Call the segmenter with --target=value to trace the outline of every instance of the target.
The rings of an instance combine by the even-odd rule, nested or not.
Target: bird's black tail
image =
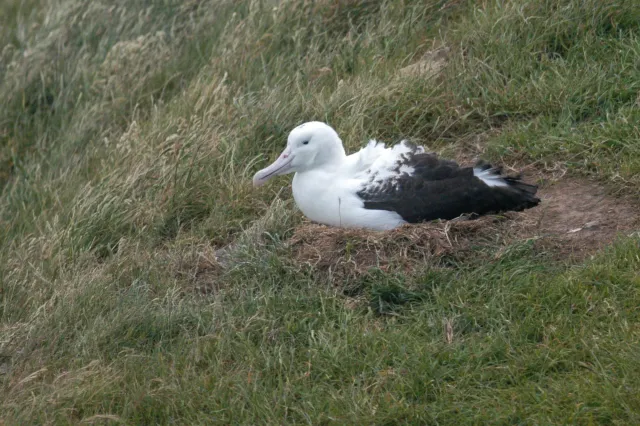
[[[487,163],[481,161],[477,163],[474,168],[474,172],[479,171],[487,178],[481,179],[486,183],[490,183],[495,182],[495,185],[489,185],[490,193],[497,211],[520,211],[537,206],[541,201],[536,195],[538,186],[524,182],[521,174],[513,175],[503,175],[501,167],[494,167]],[[474,173],[478,178],[478,174]]]

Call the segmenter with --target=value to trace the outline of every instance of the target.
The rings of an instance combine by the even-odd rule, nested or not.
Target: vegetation
[[[480,2],[460,0],[287,0],[280,2],[265,0],[4,0],[0,14],[0,424],[155,423],[472,424],[640,424],[640,233],[627,230],[604,248],[575,258],[531,238],[505,239],[478,234],[469,251],[429,257],[400,268],[403,252],[387,265],[355,273],[333,274],[332,266],[301,262],[291,241],[306,225],[292,202],[285,177],[255,192],[250,177],[283,147],[287,131],[304,121],[324,120],[336,128],[351,151],[372,137],[391,142],[407,137],[448,155],[473,155],[531,171],[543,185],[557,177],[597,181],[612,194],[634,198],[640,194],[640,8],[635,0],[523,0]],[[402,72],[440,48],[448,52],[432,73]],[[367,249],[346,234],[339,238],[346,251]],[[221,268],[214,254],[223,247],[231,260]]]

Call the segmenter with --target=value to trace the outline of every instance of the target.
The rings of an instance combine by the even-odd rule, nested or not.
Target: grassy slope
[[[0,129],[0,420],[10,424],[121,420],[129,424],[227,422],[432,423],[640,423],[639,323],[640,263],[637,237],[626,237],[582,264],[563,263],[525,241],[496,249],[491,265],[471,259],[453,265],[429,264],[410,274],[375,271],[352,282],[332,283],[312,269],[293,263],[283,242],[301,218],[289,201],[272,203],[278,184],[257,193],[249,187],[250,176],[282,147],[287,130],[304,120],[319,119],[333,123],[352,149],[370,136],[391,140],[407,136],[445,151],[471,135],[487,134],[486,158],[514,163],[536,162],[542,170],[559,168],[607,182],[612,190],[638,194],[640,167],[639,95],[640,91],[640,9],[634,1],[520,0],[509,2],[417,1],[292,1],[276,8],[268,1],[128,1],[11,0],[1,5]],[[267,241],[248,234],[240,254],[245,262],[206,283],[216,291],[201,295],[198,265],[211,249],[231,242],[263,214],[272,215],[260,225],[273,237]],[[437,43],[452,47],[451,59],[438,79],[398,78],[397,72]],[[348,287],[369,303],[352,308],[342,290]]]

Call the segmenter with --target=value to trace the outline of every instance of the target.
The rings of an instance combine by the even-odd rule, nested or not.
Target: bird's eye
[[[308,145],[309,143],[309,141],[305,141],[301,143],[304,145]]]

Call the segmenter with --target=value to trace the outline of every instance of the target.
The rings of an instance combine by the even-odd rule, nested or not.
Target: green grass
[[[624,236],[586,260],[570,261],[528,240],[482,246],[477,256],[431,261],[414,271],[376,270],[342,280],[296,261],[287,242],[300,219],[283,179],[257,192],[250,187],[251,175],[282,148],[287,132],[300,122],[317,119],[331,122],[351,150],[371,137],[393,142],[406,137],[450,153],[471,137],[482,134],[485,159],[523,166],[533,162],[542,174],[561,168],[570,176],[598,180],[612,192],[640,196],[640,8],[634,1],[516,0],[508,2],[436,1],[288,1],[276,7],[269,1],[143,1],[9,0],[0,5],[0,340],[0,423],[19,424],[120,422],[126,424],[270,423],[357,424],[634,424],[640,422],[640,279],[640,241],[637,234]],[[451,48],[446,67],[434,78],[399,76],[399,71],[439,44]],[[235,243],[233,268],[214,274],[205,265],[215,249]]]

